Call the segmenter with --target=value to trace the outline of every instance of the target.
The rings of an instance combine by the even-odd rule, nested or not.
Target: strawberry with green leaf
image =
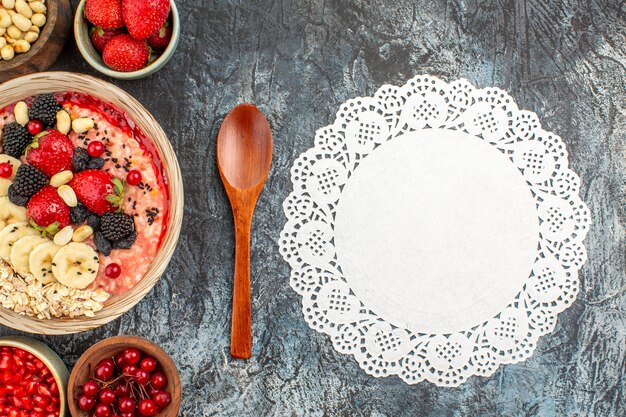
[[[122,182],[105,171],[97,170],[86,170],[75,174],[73,178],[68,185],[74,190],[78,200],[90,211],[100,216],[108,212],[114,212],[120,210],[123,202],[124,194],[124,186]]]
[[[72,169],[72,158],[74,151],[74,145],[67,135],[65,135],[54,129],[50,129],[36,135],[33,141],[26,149],[26,159],[27,163],[33,166],[48,176],[51,177],[59,172]]]

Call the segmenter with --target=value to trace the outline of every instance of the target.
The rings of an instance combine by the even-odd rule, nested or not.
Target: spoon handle
[[[251,357],[252,336],[251,335],[251,310],[250,287],[250,242],[252,213],[246,213],[244,209],[244,213],[238,212],[234,212],[235,231],[235,259],[234,278],[231,335],[231,355],[236,358],[247,359]]]

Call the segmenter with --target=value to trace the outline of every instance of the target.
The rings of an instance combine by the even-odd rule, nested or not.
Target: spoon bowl
[[[235,228],[235,258],[231,336],[231,356],[246,359],[251,356],[252,341],[251,334],[250,277],[250,237],[252,220],[256,203],[267,178],[271,164],[273,145],[270,127],[265,117],[254,105],[243,104],[236,107],[228,114],[219,130],[217,141],[217,160],[219,172],[232,208]]]

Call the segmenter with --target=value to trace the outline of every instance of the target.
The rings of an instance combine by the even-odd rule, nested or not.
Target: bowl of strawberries
[[[75,39],[80,52],[85,59],[93,68],[106,75],[120,79],[137,79],[149,76],[162,68],[173,55],[180,37],[180,27],[178,11],[173,0],[81,0],[76,12],[74,23]]]

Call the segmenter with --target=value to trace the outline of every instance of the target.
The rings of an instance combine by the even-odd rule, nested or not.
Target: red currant
[[[105,365],[110,367],[114,369],[115,365],[112,359],[108,358],[107,358],[100,361],[97,366],[100,366]]]
[[[147,417],[155,415],[158,411],[158,409],[156,405],[153,400],[147,399],[145,399],[140,401],[139,406],[139,411],[143,416],[147,416]]]
[[[114,368],[109,366],[105,364],[106,365],[101,365],[96,368],[94,374],[97,380],[98,379],[102,381],[107,381],[112,378],[114,372]]]
[[[134,365],[138,363],[140,361],[141,355],[140,351],[138,349],[134,348],[128,348],[123,352],[125,364]]]
[[[140,368],[145,371],[150,373],[154,371],[155,370],[157,366],[157,362],[154,358],[150,357],[147,357],[142,360],[140,364]]]
[[[87,147],[87,151],[90,156],[95,158],[100,156],[104,153],[105,149],[104,144],[100,141],[95,140],[95,141],[90,142]]]
[[[139,369],[134,365],[125,365],[123,369],[123,374],[130,376],[134,376],[136,372]]]
[[[11,164],[7,162],[2,162],[4,163],[0,163],[0,178],[10,178],[13,172],[13,168]]]
[[[116,399],[116,396],[113,391],[109,388],[108,388],[101,391],[99,396],[100,400],[100,402],[106,405],[113,403]]]
[[[94,397],[98,394],[99,388],[98,384],[93,380],[88,380],[83,386],[82,390],[84,395],[88,397]]]
[[[108,405],[102,404],[98,404],[95,409],[94,416],[95,417],[110,417],[111,415],[111,409]]]
[[[129,397],[124,397],[119,400],[118,403],[119,410],[123,413],[130,413],[134,411],[136,406],[134,401]]]
[[[135,417],[135,413],[133,412],[130,412],[126,413],[122,413],[120,417]]]
[[[139,369],[135,372],[134,377],[135,381],[140,385],[144,386],[147,385],[150,380],[150,374],[144,370],[140,369]]]
[[[167,406],[171,401],[171,395],[164,391],[158,391],[152,398],[155,403],[158,407],[163,408]]]
[[[26,127],[29,134],[34,135],[38,134],[39,133],[43,130],[43,124],[38,120],[33,120],[29,121]]]
[[[128,185],[136,186],[140,184],[142,180],[142,175],[140,171],[136,170],[131,170],[127,175],[126,179],[126,183],[130,184]]]
[[[95,405],[95,399],[91,397],[88,397],[84,395],[80,396],[78,400],[78,404],[79,408],[83,411],[87,411],[92,409]]]
[[[130,394],[130,389],[129,385],[125,382],[119,382],[115,388],[114,392],[116,396],[120,398],[126,397]]]
[[[105,274],[108,278],[115,279],[119,277],[121,273],[121,268],[119,264],[113,263],[111,263],[106,266],[105,270]],[[127,363],[129,362],[124,361]]]
[[[165,375],[161,372],[157,371],[158,372],[153,373],[151,377],[151,383],[153,387],[157,389],[161,389],[165,387],[167,384],[167,379]]]
[[[125,361],[124,363],[123,353],[120,353],[115,356],[115,363],[120,367],[122,367],[126,365]]]

